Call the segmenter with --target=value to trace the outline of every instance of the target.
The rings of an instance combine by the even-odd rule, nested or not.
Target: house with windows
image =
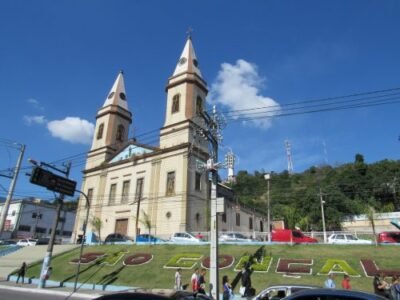
[[[8,238],[33,238],[50,237],[56,214],[56,206],[51,203],[35,198],[26,198],[28,199],[12,200],[9,207],[8,214],[5,221],[3,237]],[[70,241],[75,220],[75,211],[64,209],[61,211],[60,220],[56,232],[56,238]],[[4,203],[0,203],[0,214],[4,206]]]
[[[128,107],[128,97],[125,89],[124,74],[119,73],[102,107],[97,111],[95,132],[84,170],[81,190],[86,193],[90,202],[90,211],[89,224],[92,219],[97,218],[101,220],[101,239],[114,232],[133,237],[140,233],[149,233],[169,238],[172,233],[184,231],[203,232],[209,230],[210,196],[210,185],[207,173],[197,168],[200,164],[205,163],[210,156],[208,143],[199,133],[199,129],[207,130],[204,118],[205,101],[208,91],[207,84],[201,73],[191,38],[189,36],[175,68],[166,85],[165,118],[156,138],[158,145],[154,146],[140,142],[138,138],[128,139],[130,125],[133,121],[132,109]],[[75,239],[83,233],[87,208],[85,199],[80,198],[73,235]]]

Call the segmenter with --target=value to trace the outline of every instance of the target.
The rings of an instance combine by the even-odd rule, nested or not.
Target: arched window
[[[123,125],[119,125],[117,129],[116,140],[116,141],[123,142],[124,138],[124,132],[125,130]]]
[[[179,112],[180,96],[181,95],[177,94],[173,96],[172,103],[172,108],[171,112],[174,113]]]
[[[104,127],[104,123],[100,124],[100,125],[97,132],[97,140],[101,139],[103,135]]]
[[[202,113],[203,109],[203,101],[201,97],[199,95],[196,100],[196,114],[198,115]]]

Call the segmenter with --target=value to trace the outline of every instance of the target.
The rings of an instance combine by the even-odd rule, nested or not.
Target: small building
[[[343,230],[348,231],[372,231],[371,223],[366,215],[358,215],[354,216],[348,217],[342,221],[341,226]],[[374,220],[376,232],[378,233],[382,231],[398,231],[390,222],[394,220],[400,220],[400,212],[392,212],[390,213],[376,213],[374,216]]]
[[[8,238],[33,238],[50,237],[56,214],[56,207],[54,204],[35,198],[12,200],[9,207],[8,213],[5,220],[3,237]],[[62,209],[56,233],[56,238],[60,239],[69,240],[71,237],[76,215],[75,211]],[[4,202],[0,204],[0,214],[4,206]]]

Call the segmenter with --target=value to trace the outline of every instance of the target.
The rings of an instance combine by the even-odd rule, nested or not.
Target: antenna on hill
[[[289,140],[287,138],[285,141],[286,152],[288,164],[287,170],[288,170],[289,175],[292,175],[293,173],[293,167],[291,151],[291,145]]]

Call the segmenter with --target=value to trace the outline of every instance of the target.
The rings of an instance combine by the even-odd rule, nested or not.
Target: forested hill
[[[354,162],[333,167],[328,165],[317,167],[312,167],[302,173],[297,173],[289,175],[287,171],[280,173],[271,172],[270,191],[271,215],[273,219],[283,219],[289,228],[297,226],[306,231],[312,230],[321,230],[322,226],[321,219],[320,191],[325,202],[324,206],[327,230],[339,229],[341,219],[346,216],[366,213],[368,211],[387,212],[400,210],[400,161],[385,160],[370,164],[364,163],[364,157],[360,154],[356,154]],[[238,171],[236,184],[231,185],[239,202],[255,208],[259,211],[266,212],[267,183],[263,171],[250,174],[246,171]]]

